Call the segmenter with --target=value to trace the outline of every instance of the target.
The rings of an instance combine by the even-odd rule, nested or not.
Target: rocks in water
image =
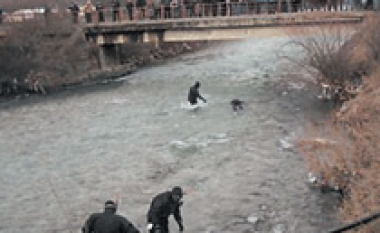
[[[251,214],[251,215],[247,217],[247,222],[251,224],[256,224],[260,219],[258,215],[256,214]]]
[[[183,46],[186,50],[191,50],[192,48],[186,43],[184,43]]]
[[[273,229],[273,233],[283,233],[284,232],[283,228],[284,230],[284,226],[282,224],[278,224],[274,226]]]
[[[285,139],[280,139],[278,142],[279,145],[282,150],[292,150],[294,146],[292,145],[294,144],[292,144]]]

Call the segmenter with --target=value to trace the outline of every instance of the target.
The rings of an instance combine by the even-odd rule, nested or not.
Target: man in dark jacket
[[[150,233],[169,233],[168,219],[171,214],[173,214],[176,221],[179,227],[179,231],[183,232],[184,228],[181,215],[180,208],[182,204],[181,200],[183,196],[183,192],[181,187],[177,186],[170,191],[165,192],[157,195],[153,200],[150,207],[147,217],[148,225],[147,227]]]
[[[191,87],[189,91],[188,98],[189,103],[192,105],[193,105],[197,104],[197,100],[198,98],[203,100],[205,103],[207,102],[205,98],[204,98],[200,95],[198,90],[200,87],[200,83],[197,81],[194,86]]]
[[[114,202],[109,200],[105,204],[105,209],[103,213],[96,213],[92,214],[86,222],[84,227],[82,229],[82,233],[139,233],[140,231],[134,227],[134,225],[125,218],[119,215],[116,215],[117,206]]]

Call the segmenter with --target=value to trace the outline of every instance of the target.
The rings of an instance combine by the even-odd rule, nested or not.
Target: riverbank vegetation
[[[319,86],[321,90],[320,100],[334,102],[334,107],[329,118],[323,122],[311,123],[306,128],[305,133],[298,143],[299,152],[305,157],[308,168],[314,175],[312,181],[321,188],[321,191],[337,191],[342,196],[341,217],[344,222],[349,222],[376,212],[380,211],[380,121],[379,117],[380,111],[380,30],[378,26],[380,22],[379,18],[371,18],[358,27],[352,28],[341,27],[323,28],[320,34],[310,37],[307,32],[303,32],[303,36],[293,40],[290,44],[300,50],[298,57],[287,57],[295,66],[303,70],[302,75],[292,76],[300,80],[305,81],[310,84]],[[374,221],[374,223],[361,227],[358,232],[380,232],[380,221]]]
[[[95,83],[129,74],[139,66],[145,65],[157,60],[174,57],[182,53],[196,50],[208,44],[204,42],[180,43],[165,43],[157,49],[152,45],[143,43],[122,45],[120,52],[120,64],[107,67],[101,67],[99,46],[87,41],[80,25],[73,25],[69,18],[63,18],[59,16],[26,21],[9,25],[7,32],[7,37],[0,40],[0,96],[11,97],[34,93],[44,94],[62,87],[84,83]]]

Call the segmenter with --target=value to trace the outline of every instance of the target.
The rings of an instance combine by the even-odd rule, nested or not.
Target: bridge
[[[361,23],[366,13],[344,9],[328,9],[324,6],[309,8],[297,5],[291,7],[291,13],[280,13],[276,5],[252,3],[247,2],[226,4],[220,2],[215,4],[199,4],[193,8],[183,5],[179,7],[141,8],[135,7],[131,9],[120,7],[116,12],[114,8],[108,8],[97,10],[91,8],[84,13],[84,18],[73,17],[73,23],[78,23],[77,31],[71,34],[73,40],[84,33],[88,41],[99,45],[102,58],[104,64],[119,63],[116,58],[121,45],[128,43],[150,43],[158,47],[164,42],[204,41],[209,40],[230,40],[260,37],[284,36],[283,28],[329,24],[346,24]],[[6,35],[0,32],[0,37]]]
[[[154,43],[157,47],[163,42],[188,41],[221,40],[241,39],[255,36],[257,30],[262,30],[265,28],[304,25],[340,23],[357,23],[362,21],[363,17],[363,13],[341,8],[331,9],[321,5],[308,8],[300,4],[288,6],[291,13],[280,13],[279,7],[277,3],[248,3],[246,2],[226,4],[224,1],[212,4],[199,4],[195,6],[189,6],[183,5],[175,7],[168,7],[162,6],[159,8],[150,7],[142,8],[121,8],[116,11],[112,8],[88,11],[85,14],[85,19],[84,32],[89,40],[100,45],[109,45],[139,42],[143,42]]]
[[[146,20],[138,22],[111,22],[88,24],[83,27],[87,38],[98,45],[107,45],[141,42],[154,43],[157,47],[163,42],[190,41],[221,40],[225,40],[242,39],[256,36],[259,31],[264,31],[269,28],[281,28],[289,26],[302,26],[328,24],[359,23],[363,20],[363,14],[351,12],[332,13],[330,12],[320,12],[316,13],[285,13],[269,15],[253,15],[230,17],[197,18],[158,20]]]
[[[117,21],[112,14],[105,12],[99,18],[99,12],[94,12],[86,18],[91,22],[83,24],[83,29],[87,39],[91,42],[100,46],[104,59],[101,60],[111,60],[106,57],[117,57],[119,46],[128,43],[150,43],[158,47],[164,42],[177,42],[196,41],[219,40],[232,40],[259,37],[267,37],[284,36],[284,28],[328,24],[352,24],[362,22],[364,15],[362,12],[352,11],[328,11],[324,8],[298,10],[298,12],[286,13],[279,13],[272,11],[273,7],[263,11],[258,11],[256,6],[249,6],[244,2],[246,11],[232,16],[228,11],[223,12],[218,5],[198,8],[203,9],[216,9],[215,15],[210,14],[203,13],[194,17],[186,17],[186,9],[182,9],[182,17],[174,18],[163,14],[165,10],[161,9],[161,17],[156,18],[146,15],[142,18],[137,19],[132,19],[121,12],[121,16]],[[107,20],[106,15],[110,16]],[[135,18],[137,14],[133,14]]]

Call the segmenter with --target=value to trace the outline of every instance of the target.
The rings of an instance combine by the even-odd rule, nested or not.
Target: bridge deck
[[[191,29],[204,30],[216,28],[234,28],[272,26],[308,24],[339,23],[353,23],[360,22],[364,16],[362,13],[354,12],[319,12],[315,13],[282,13],[263,15],[249,15],[245,16],[223,17],[197,18],[184,18],[176,19],[154,20],[127,21],[115,22],[109,22],[88,24],[84,26],[86,32],[98,34],[99,33],[118,33],[123,32],[165,30],[187,30]]]

